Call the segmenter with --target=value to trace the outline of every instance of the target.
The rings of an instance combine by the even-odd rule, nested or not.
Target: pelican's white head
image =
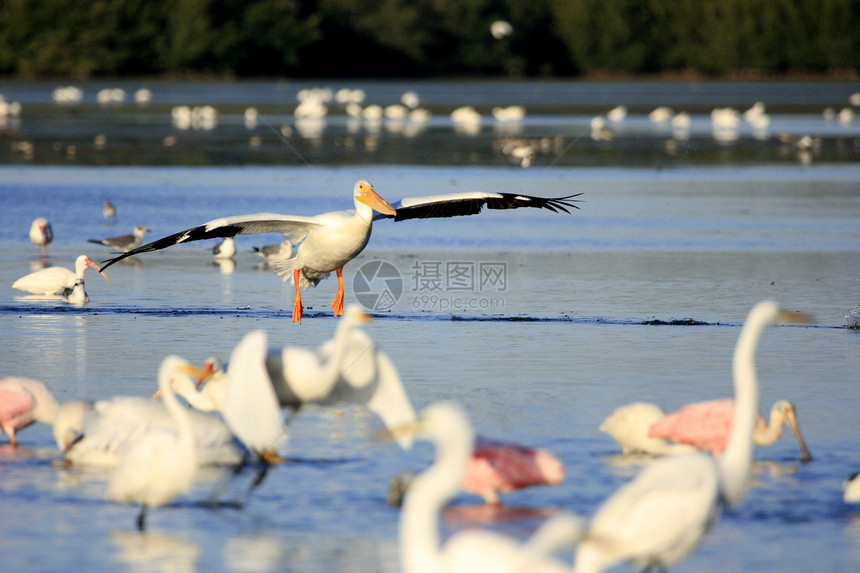
[[[365,180],[359,180],[354,187],[354,199],[356,202],[356,207],[358,210],[358,202],[370,207],[374,210],[387,215],[396,215],[395,209],[384,199],[376,193],[371,183]]]

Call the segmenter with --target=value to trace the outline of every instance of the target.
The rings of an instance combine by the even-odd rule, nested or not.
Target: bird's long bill
[[[801,462],[804,463],[811,461],[813,459],[800,432],[795,413],[793,409],[787,411],[786,418],[786,423],[793,433],[798,443],[801,453]]]
[[[91,260],[87,259],[86,265],[94,269],[102,275],[108,283],[110,285],[110,281],[106,274],[102,271],[100,267],[93,263]]]
[[[357,197],[357,200],[369,206],[376,211],[388,215],[396,215],[396,211],[387,201],[377,194],[374,189],[366,186]]]
[[[379,430],[376,434],[376,440],[384,442],[399,441],[406,439],[410,441],[414,440],[420,426],[420,420],[390,428],[384,428]]]
[[[198,384],[207,377],[211,375],[211,368],[207,374],[206,369],[201,369],[189,364],[185,364],[180,367],[179,371],[193,377],[198,378]],[[152,400],[158,400],[162,395],[162,390],[158,389],[152,396]]]
[[[199,388],[203,382],[212,376],[213,372],[213,363],[207,363],[202,370],[198,370],[198,374],[193,374],[198,378],[195,384],[195,388]]]
[[[782,310],[780,313],[780,319],[784,322],[792,324],[812,324],[815,322],[813,316],[804,312]]]

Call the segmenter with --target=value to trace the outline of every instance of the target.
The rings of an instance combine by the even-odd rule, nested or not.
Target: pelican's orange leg
[[[336,272],[338,281],[338,287],[337,291],[336,296],[331,306],[334,312],[335,317],[339,316],[343,314],[343,309],[344,295],[342,273],[342,267],[337,269],[336,268]]]
[[[301,319],[303,312],[299,283],[301,270],[299,269],[294,269],[293,276],[296,289],[296,294],[294,300],[293,311],[292,318],[293,322],[297,322],[301,323]]]

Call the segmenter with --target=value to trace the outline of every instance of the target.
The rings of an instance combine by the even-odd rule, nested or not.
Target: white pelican
[[[635,452],[658,455],[676,453],[691,453],[691,447],[717,455],[725,449],[731,426],[735,402],[731,399],[720,399],[690,404],[667,416],[657,405],[641,402],[632,403],[618,408],[601,423],[600,429],[614,438],[622,447],[625,453]],[[779,399],[771,408],[768,422],[757,413],[753,439],[755,446],[771,446],[781,437],[784,425],[789,427],[797,440],[801,453],[801,461],[806,462],[812,459],[800,432],[794,405],[789,400]]]
[[[331,306],[336,317],[343,314],[343,266],[360,253],[369,241],[373,219],[392,218],[396,221],[418,218],[448,217],[478,214],[484,206],[490,209],[509,209],[523,207],[533,207],[569,213],[568,208],[578,208],[574,202],[578,194],[555,198],[546,198],[504,193],[469,192],[404,199],[391,205],[377,194],[369,182],[360,179],[354,186],[354,210],[331,212],[311,217],[265,213],[220,218],[141,246],[105,261],[104,269],[126,257],[169,247],[177,244],[206,239],[235,236],[241,234],[282,233],[294,243],[301,242],[293,258],[281,261],[276,265],[277,273],[286,280],[292,279],[296,288],[292,317],[294,322],[301,322],[302,312],[300,287],[315,285],[332,271],[336,272],[338,280],[337,294]]]
[[[37,217],[32,221],[29,234],[30,241],[37,247],[37,257],[44,256],[47,260],[48,254],[47,246],[53,241],[53,233],[51,225],[47,219],[43,217]]]
[[[121,460],[109,479],[107,496],[109,500],[125,503],[138,503],[142,506],[136,522],[139,530],[144,530],[146,507],[157,507],[169,503],[180,495],[189,491],[195,478],[197,463],[194,433],[188,410],[182,407],[170,388],[172,378],[185,375],[181,371],[186,364],[184,360],[172,355],[163,360],[159,369],[159,386],[163,393],[164,404],[175,425],[175,430],[155,429],[148,430],[130,445],[123,455]]]
[[[53,424],[59,405],[53,394],[43,382],[26,378],[12,377],[0,378],[0,429],[8,435],[11,446],[16,447],[16,432],[36,422],[48,424]]]
[[[697,546],[718,517],[723,503],[733,507],[743,500],[747,491],[753,454],[753,436],[759,392],[753,357],[765,327],[779,320],[806,320],[801,314],[784,312],[774,301],[762,301],[751,310],[743,327],[736,345],[733,360],[734,387],[736,404],[729,443],[718,461],[703,453],[663,459],[648,467],[601,505],[591,520],[587,533],[578,550],[574,565],[574,573],[599,572],[619,562],[629,562],[639,567],[664,569],[688,556]]]
[[[443,546],[439,539],[439,513],[443,506],[458,492],[463,474],[473,449],[474,433],[466,415],[460,407],[450,403],[437,403],[425,409],[418,420],[409,426],[394,431],[433,441],[436,447],[436,457],[431,467],[415,478],[406,494],[400,516],[399,537],[402,570],[406,573],[449,573],[482,571],[505,572],[570,572],[570,566],[553,559],[550,554],[561,546],[574,544],[583,532],[583,521],[568,514],[553,518],[544,524],[529,542],[522,544],[504,534],[482,530],[469,530],[460,532],[447,539]]]
[[[133,229],[131,234],[124,235],[98,240],[90,239],[89,242],[110,247],[119,251],[127,252],[136,249],[142,243],[145,233],[151,230],[144,226],[138,225]]]
[[[62,267],[50,267],[36,271],[18,279],[12,284],[12,288],[35,294],[50,295],[62,295],[68,290],[74,289],[77,280],[83,280],[86,268],[90,267],[101,273],[110,284],[107,275],[85,255],[80,255],[75,261],[75,271]]]

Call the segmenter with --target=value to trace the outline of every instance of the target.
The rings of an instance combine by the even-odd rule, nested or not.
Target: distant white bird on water
[[[164,404],[176,427],[175,431],[160,429],[147,431],[128,447],[108,482],[107,499],[118,502],[140,504],[141,508],[136,521],[139,530],[144,530],[147,507],[157,507],[169,503],[190,490],[196,474],[197,462],[194,433],[188,411],[179,402],[171,389],[171,380],[176,376],[184,376],[181,370],[187,363],[175,355],[164,358],[159,369],[159,386],[163,393]]]
[[[235,255],[236,251],[235,243],[233,237],[226,237],[212,248],[212,254],[216,260],[221,260],[230,259]]]
[[[32,221],[29,233],[30,241],[37,247],[37,257],[43,256],[46,260],[48,256],[48,250],[47,246],[53,241],[53,231],[50,223],[45,217],[37,217]]]
[[[860,502],[860,472],[855,472],[848,477],[843,483],[843,500],[847,503],[855,503]]]
[[[104,199],[103,204],[102,213],[104,218],[107,219],[113,218],[116,214],[116,206],[108,199]]]
[[[574,573],[590,573],[602,571],[620,562],[629,562],[638,567],[665,569],[685,558],[698,546],[704,536],[717,520],[723,504],[734,506],[741,502],[747,492],[753,455],[753,434],[759,391],[754,364],[754,356],[760,338],[766,326],[780,320],[806,320],[801,314],[784,312],[774,301],[762,301],[751,310],[743,327],[736,345],[733,360],[735,399],[734,419],[728,445],[719,460],[703,454],[665,458],[646,468],[633,480],[621,488],[598,508],[578,549],[574,565]]]
[[[141,225],[136,225],[130,234],[124,235],[97,240],[95,239],[90,239],[89,242],[110,247],[116,250],[127,252],[136,248],[141,244],[145,234],[149,229]]]
[[[49,267],[36,271],[18,279],[12,284],[13,288],[34,294],[49,295],[63,295],[72,290],[78,280],[83,280],[86,267],[92,268],[102,274],[110,285],[110,279],[85,255],[80,255],[75,261],[75,271],[62,267]]]
[[[277,244],[266,245],[262,247],[253,247],[253,251],[266,260],[266,263],[271,264],[281,260],[286,260],[292,258],[293,254],[293,243],[288,239],[286,239],[282,242]]]
[[[129,256],[165,248],[182,243],[205,239],[231,237],[242,234],[280,233],[295,242],[301,241],[294,257],[276,264],[277,273],[286,280],[292,279],[296,289],[292,317],[294,322],[301,322],[303,311],[300,288],[315,285],[332,271],[336,272],[338,283],[337,293],[331,307],[336,317],[343,314],[344,291],[342,273],[344,265],[361,253],[369,241],[374,219],[391,218],[397,221],[415,218],[451,217],[478,214],[485,206],[491,209],[511,209],[523,207],[533,207],[569,213],[568,208],[578,208],[575,204],[577,194],[554,198],[548,198],[506,193],[491,193],[476,191],[424,197],[406,198],[392,205],[379,196],[367,180],[359,180],[353,188],[354,210],[330,212],[311,217],[267,213],[233,216],[214,220],[141,246],[106,261],[103,269]]]
[[[585,530],[583,521],[576,517],[564,514],[551,518],[543,524],[529,541],[522,543],[506,535],[486,530],[469,530],[456,533],[441,544],[439,537],[439,514],[444,505],[458,492],[466,465],[471,457],[475,437],[467,416],[460,407],[450,403],[437,403],[426,408],[414,423],[394,431],[434,442],[436,449],[436,457],[431,467],[415,478],[406,494],[400,516],[399,537],[402,570],[406,573],[451,573],[480,571],[507,572],[569,572],[571,567],[551,557],[551,553],[565,546],[573,546]]]

